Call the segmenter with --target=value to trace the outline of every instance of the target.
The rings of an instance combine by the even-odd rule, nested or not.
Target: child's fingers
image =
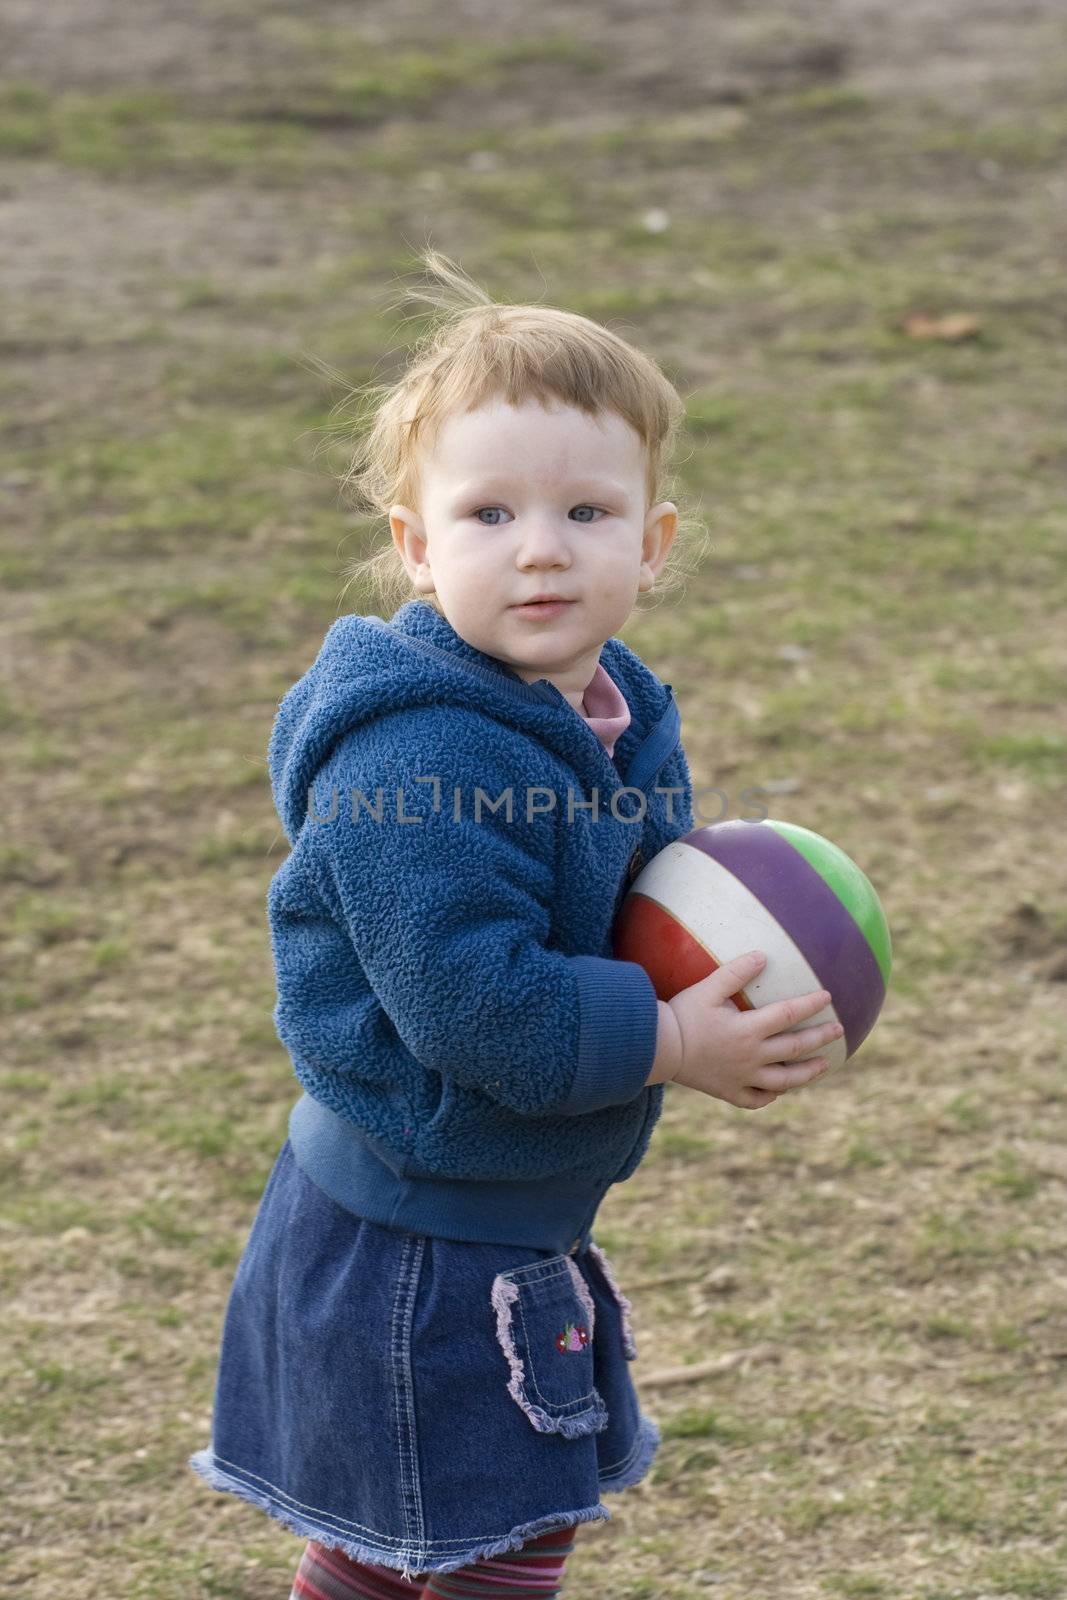
[[[790,1032],[771,1036],[761,1044],[760,1053],[762,1063],[783,1062],[800,1060],[844,1034],[842,1026],[836,1020]]]
[[[776,1102],[779,1097],[779,1093],[762,1090],[751,1086],[740,1091],[739,1097],[731,1102],[741,1109],[758,1109]]]
[[[750,951],[726,962],[705,978],[700,980],[692,987],[701,989],[709,1004],[721,1005],[756,977],[766,963],[766,957],[763,951]]]
[[[829,1064],[827,1058],[817,1057],[792,1066],[779,1063],[760,1067],[752,1074],[749,1086],[754,1089],[770,1092],[777,1095],[802,1086],[828,1070]]]
[[[748,1014],[748,1018],[764,1038],[789,1030],[799,1023],[823,1010],[831,999],[827,991],[821,990],[779,1002],[771,1002]]]

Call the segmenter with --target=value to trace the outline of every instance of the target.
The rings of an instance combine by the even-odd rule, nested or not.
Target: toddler
[[[693,826],[691,785],[673,693],[617,634],[663,572],[679,525],[676,505],[658,495],[684,405],[657,365],[618,336],[580,315],[534,305],[495,305],[445,256],[423,258],[457,298],[378,405],[357,457],[362,492],[389,517],[392,560],[410,595],[390,616],[340,615],[329,628],[314,663],[281,701],[268,747],[273,793],[291,851],[270,882],[268,909],[278,995],[274,1018],[301,1087],[234,1278],[223,1326],[211,1444],[189,1463],[211,1486],[243,1496],[307,1540],[289,1600],[557,1594],[575,1526],[611,1516],[600,1496],[635,1484],[648,1472],[660,1435],[639,1404],[628,1367],[637,1354],[627,1300],[592,1234],[600,1201],[641,1163],[670,1081],[751,1110],[820,1074],[834,1025],[796,1029],[828,1002],[824,991],[742,1013],[731,1000],[763,963],[753,951],[664,1003],[641,966],[611,958],[612,921],[639,865]]]

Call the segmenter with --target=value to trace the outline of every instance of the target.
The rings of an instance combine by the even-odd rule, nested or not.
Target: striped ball
[[[835,1018],[843,1025],[844,1035],[815,1051],[837,1067],[854,1054],[873,1027],[885,998],[891,963],[890,934],[882,906],[867,876],[841,849],[817,833],[789,822],[768,819],[756,822],[734,820],[702,827],[667,845],[636,876],[620,908],[613,934],[614,957],[639,963],[650,973],[658,998],[666,1000],[734,958],[756,948],[766,953],[765,967],[733,1000],[739,1009],[747,1010],[824,988],[831,994],[831,1003],[796,1026],[803,1029]]]

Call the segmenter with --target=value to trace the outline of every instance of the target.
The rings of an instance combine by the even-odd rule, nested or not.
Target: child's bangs
[[[532,401],[550,409],[555,405],[571,406],[593,416],[602,411],[616,412],[634,429],[648,453],[648,493],[653,497],[664,444],[678,424],[681,405],[677,393],[651,361],[606,329],[571,313],[518,306],[490,314],[474,310],[452,325],[428,355],[408,404],[408,445],[429,445],[446,418],[499,399],[517,407]]]

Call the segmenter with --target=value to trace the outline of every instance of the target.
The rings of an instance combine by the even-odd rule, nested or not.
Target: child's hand
[[[729,999],[755,977],[767,960],[762,952],[754,951],[733,959],[704,979],[684,989],[667,1003],[678,1024],[680,1063],[670,1076],[673,1081],[746,1109],[756,1109],[773,1102],[781,1093],[805,1084],[829,1068],[824,1057],[789,1066],[843,1033],[842,1027],[834,1021],[794,1032],[782,1032],[825,1008],[831,996],[823,990],[741,1012]]]

